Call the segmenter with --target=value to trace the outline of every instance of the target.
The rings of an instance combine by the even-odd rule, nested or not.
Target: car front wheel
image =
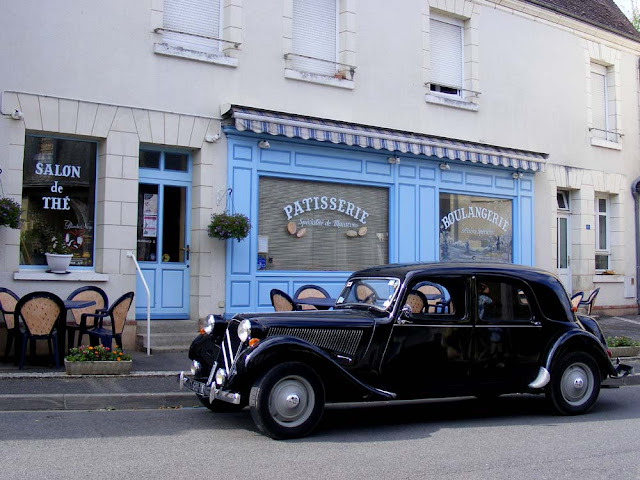
[[[555,410],[559,413],[565,415],[573,415],[586,413],[592,408],[598,397],[600,389],[600,374],[598,366],[592,357],[582,352],[574,352],[562,357],[552,370],[550,383],[546,393],[549,400]]]
[[[286,439],[303,437],[311,432],[317,425],[322,415],[325,401],[323,384],[317,373],[307,365],[297,362],[288,362],[276,366],[267,371],[254,385],[251,390],[249,400],[250,409],[254,422],[261,432],[274,439]]]

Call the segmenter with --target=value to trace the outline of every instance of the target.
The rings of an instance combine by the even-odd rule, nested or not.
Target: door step
[[[137,325],[136,340],[136,350],[142,351],[146,351],[148,345],[151,344],[151,350],[157,352],[164,352],[187,351],[191,343],[198,333],[198,323],[191,320],[159,320],[150,322],[150,343],[147,334],[147,321],[138,321]]]

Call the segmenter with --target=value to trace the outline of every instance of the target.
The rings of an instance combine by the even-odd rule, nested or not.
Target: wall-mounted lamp
[[[392,157],[388,157],[388,162],[391,164],[399,164],[400,162],[400,158],[397,156],[390,156]]]
[[[515,179],[522,179],[524,175],[522,172],[518,171],[512,174],[512,178]]]
[[[208,143],[214,143],[216,142],[220,139],[220,135],[216,133],[217,134],[207,134],[205,137],[205,141]]]
[[[442,171],[449,170],[450,170],[450,165],[447,163],[440,163],[439,167]]]
[[[262,149],[268,149],[270,148],[270,144],[269,142],[265,140],[262,140],[258,142],[258,147]]]
[[[21,120],[25,117],[24,116],[21,110],[15,109],[10,115],[12,119],[17,120]]]

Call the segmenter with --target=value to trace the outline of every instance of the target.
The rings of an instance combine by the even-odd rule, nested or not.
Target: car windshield
[[[348,306],[360,305],[368,307],[372,306],[381,310],[386,310],[391,304],[400,286],[400,280],[396,278],[377,277],[369,278],[352,278],[348,280],[343,290],[337,300],[335,305],[350,305]]]

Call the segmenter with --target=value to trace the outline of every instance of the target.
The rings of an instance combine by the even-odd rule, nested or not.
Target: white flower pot
[[[47,263],[52,273],[56,273],[61,274],[66,273],[71,261],[73,254],[58,254],[46,253]]]

